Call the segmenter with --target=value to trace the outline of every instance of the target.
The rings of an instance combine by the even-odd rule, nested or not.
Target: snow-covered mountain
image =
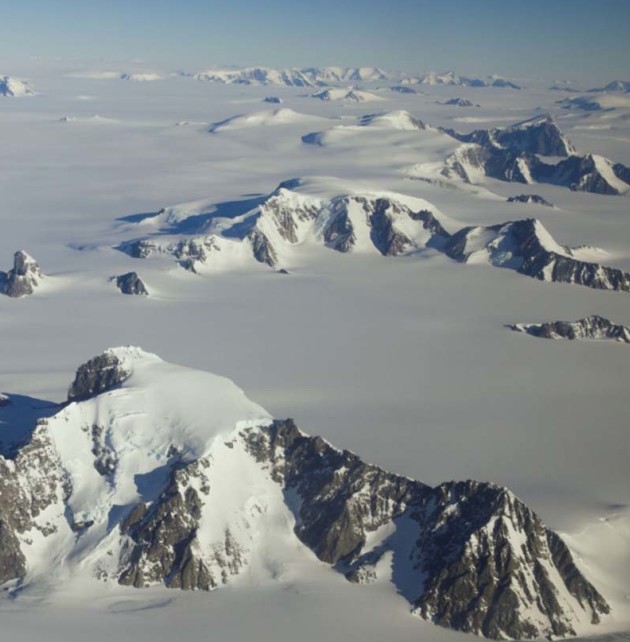
[[[447,100],[439,104],[443,104],[448,106],[469,107],[479,107],[479,105],[474,103],[468,99],[462,98],[452,98]]]
[[[406,110],[394,110],[390,111],[367,114],[357,119],[356,124],[348,125],[344,124],[336,125],[322,131],[312,132],[301,137],[304,143],[325,146],[344,140],[355,135],[370,132],[404,131],[422,131],[433,130],[432,128]]]
[[[213,69],[193,74],[194,79],[201,81],[219,82],[225,84],[264,85],[282,85],[296,87],[313,87],[319,85],[299,69],[274,69],[263,67],[251,67],[242,69]]]
[[[619,109],[630,109],[630,97],[625,95],[602,93],[603,94],[580,96],[560,100],[557,104],[561,105],[563,109],[577,109],[589,112],[598,112],[611,111]]]
[[[476,130],[468,134],[462,134],[450,129],[443,129],[444,132],[462,142],[469,143],[474,143],[486,148],[508,149],[513,151],[526,152],[548,156],[561,156],[565,157],[575,153],[575,149],[567,137],[563,134],[554,120],[550,115],[544,114],[517,123],[505,128],[495,128],[487,130]]]
[[[534,219],[528,219],[490,226],[466,227],[451,236],[444,250],[448,256],[458,261],[470,264],[486,264],[514,270],[520,273],[543,281],[578,284],[597,289],[612,290],[630,292],[630,274],[618,269],[584,261],[576,257],[574,249],[559,245],[540,222]]]
[[[225,216],[212,202],[200,201],[164,209],[125,228],[125,233],[145,232],[145,236],[121,242],[116,248],[134,258],[173,257],[182,268],[192,271],[242,269],[259,263],[284,271],[300,263],[300,255],[311,248],[323,246],[343,253],[364,253],[391,256],[405,255],[428,249],[444,253],[458,262],[475,264],[479,263],[508,268],[540,280],[577,284],[599,289],[630,291],[630,273],[583,260],[581,249],[559,245],[540,222],[534,219],[519,220],[492,226],[466,227],[455,231],[455,223],[425,200],[390,192],[368,192],[330,178],[312,177],[285,181],[270,195],[252,206],[248,200],[234,210],[241,213]],[[345,190],[334,195],[343,186]]]
[[[578,155],[572,145],[549,116],[534,118],[504,129],[477,130],[469,134],[461,134],[449,129],[443,132],[465,143],[446,159],[442,175],[451,178],[458,178],[468,183],[480,182],[486,176],[505,181],[529,184],[539,182],[565,186],[574,191],[582,191],[610,195],[622,195],[630,190],[630,169],[620,163],[616,163],[596,154]],[[565,156],[566,158],[554,164],[542,161],[538,156]]]
[[[411,115],[408,111],[402,110],[395,110],[362,116],[359,120],[359,126],[379,127],[388,129],[403,130],[424,130],[428,127],[420,120]]]
[[[214,133],[222,131],[245,129],[255,127],[268,127],[301,124],[312,125],[321,124],[327,121],[324,118],[300,113],[288,108],[282,108],[274,110],[263,110],[236,116],[223,120],[213,124],[209,131]]]
[[[630,81],[613,80],[609,83],[603,87],[591,89],[587,91],[594,93],[609,92],[630,93]]]
[[[419,84],[431,86],[456,86],[479,87],[495,87],[502,88],[521,89],[516,84],[497,76],[490,76],[486,79],[461,76],[452,71],[439,73],[431,71],[424,75],[416,78],[406,78],[402,80],[402,84]]]
[[[560,321],[540,323],[518,323],[507,326],[512,330],[528,334],[536,337],[554,339],[583,340],[607,340],[630,343],[630,328],[619,324],[614,324],[609,320],[598,315],[593,315],[576,321]]]
[[[383,96],[370,92],[353,88],[328,88],[311,94],[310,97],[318,99],[327,102],[332,101],[353,102],[358,103],[379,101],[386,100]]]
[[[261,577],[272,579],[299,560],[302,565],[322,562],[354,583],[385,582],[408,601],[414,613],[437,624],[495,639],[528,639],[546,636],[563,637],[598,623],[610,612],[607,602],[577,566],[569,549],[558,535],[544,526],[539,517],[507,489],[483,481],[447,482],[435,487],[387,472],[298,429],[293,420],[275,420],[227,379],[170,364],[135,347],[110,349],[80,366],[64,403],[48,418],[39,420],[25,440],[11,444],[4,442],[0,462],[0,506],[3,518],[0,534],[0,581],[16,598],[34,588],[59,589],[69,582],[94,590],[97,585],[115,595],[116,583],[141,588],[158,585],[187,590],[212,590],[239,580],[241,585]]]
[[[196,271],[202,267],[231,268],[247,265],[253,259],[274,268],[287,268],[299,259],[300,249],[312,245],[321,245],[342,252],[380,253],[389,257],[440,245],[449,235],[439,221],[444,219],[433,205],[424,200],[387,192],[364,192],[346,184],[346,192],[330,195],[330,188],[341,187],[321,178],[290,180],[282,184],[268,197],[251,209],[237,216],[227,217],[213,211],[214,205],[204,202],[172,207],[144,219],[139,229],[151,229],[154,234],[122,243],[118,249],[136,258],[164,255],[171,255],[186,269]],[[320,196],[308,193],[313,186],[329,190],[328,194]]]
[[[422,75],[414,75],[399,71],[386,70],[376,67],[342,67],[336,66],[293,68],[273,68],[258,66],[242,68],[214,68],[195,73],[183,73],[201,81],[219,82],[225,84],[262,85],[281,85],[295,87],[326,87],[352,83],[396,82],[401,86],[421,85],[434,86],[438,85],[478,87],[492,87],[520,89],[516,84],[497,76],[490,76],[484,79],[461,76],[452,71],[441,73],[432,72]]]
[[[33,91],[27,82],[6,75],[4,76],[0,76],[0,96],[11,97],[18,97],[30,95],[34,95],[35,92]]]

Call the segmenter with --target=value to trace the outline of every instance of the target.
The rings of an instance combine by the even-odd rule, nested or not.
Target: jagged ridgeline
[[[562,539],[543,524],[538,516],[507,489],[488,483],[471,481],[449,482],[435,487],[385,471],[300,430],[292,420],[274,420],[227,379],[169,364],[137,348],[115,348],[80,366],[65,403],[56,413],[37,424],[27,442],[6,450],[0,461],[0,580],[14,594],[43,582],[55,588],[69,579],[144,587],[159,585],[186,590],[211,590],[230,583],[236,576],[254,577],[294,561],[316,563],[316,557],[355,584],[388,580],[418,616],[443,626],[496,639],[528,639],[546,636],[567,636],[595,624],[610,611],[606,600],[582,573]]]
[[[578,155],[574,147],[561,131],[551,116],[543,115],[500,129],[476,130],[468,134],[462,134],[450,129],[441,129],[445,133],[463,143],[446,161],[441,175],[451,178],[457,178],[468,183],[474,183],[480,175],[505,181],[529,184],[534,183],[546,183],[567,187],[574,191],[582,191],[606,195],[621,195],[630,191],[630,168],[595,154]],[[556,163],[544,162],[539,156],[565,157]]]
[[[398,193],[349,191],[325,197],[312,194],[325,187],[328,194],[340,185],[332,179],[311,177],[286,181],[268,196],[254,203],[249,200],[229,204],[230,215],[224,214],[225,206],[198,202],[163,209],[142,219],[142,230],[150,230],[150,235],[122,242],[117,248],[135,258],[173,257],[181,267],[193,272],[209,269],[239,269],[254,262],[285,272],[300,264],[300,253],[306,248],[318,246],[344,253],[374,254],[391,257],[403,256],[425,251],[441,252],[460,263],[481,263],[510,269],[542,281],[569,283],[600,289],[630,291],[630,274],[586,260],[590,255],[582,249],[560,245],[537,219],[525,219],[492,226],[467,227],[457,230],[456,224],[430,202]],[[128,228],[133,235],[138,228],[135,222]]]

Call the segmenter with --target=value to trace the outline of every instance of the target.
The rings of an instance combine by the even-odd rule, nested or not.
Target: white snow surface
[[[36,99],[0,101],[0,191],[3,199],[0,247],[6,270],[16,249],[26,246],[49,277],[35,295],[15,300],[1,296],[0,390],[23,400],[30,413],[42,415],[48,402],[65,398],[69,376],[80,362],[109,345],[138,344],[172,362],[227,375],[276,417],[293,416],[301,427],[386,468],[430,483],[475,477],[509,486],[569,542],[589,577],[613,605],[612,629],[630,631],[626,553],[630,548],[627,531],[612,518],[629,505],[628,432],[630,367],[626,352],[612,343],[522,341],[502,326],[520,318],[580,318],[595,313],[630,326],[627,294],[537,281],[507,270],[471,269],[432,253],[387,259],[367,253],[348,256],[313,246],[290,276],[251,265],[240,271],[191,275],[167,260],[137,260],[111,248],[136,225],[136,238],[157,231],[143,215],[174,203],[200,203],[198,213],[252,199],[251,210],[283,181],[298,176],[331,176],[358,191],[401,194],[429,202],[458,227],[503,224],[515,215],[505,202],[516,185],[480,177],[478,186],[455,185],[436,170],[460,143],[436,132],[359,127],[360,118],[376,111],[363,103],[307,100],[304,87],[274,86],[287,108],[340,122],[363,133],[328,138],[327,146],[302,144],[301,135],[326,127],[252,127],[225,135],[208,135],[208,126],[254,109],[269,92],[268,86],[195,82],[193,78],[173,75],[168,82],[102,83],[93,77],[77,77],[67,62],[11,64],[14,76],[30,78],[40,94]],[[81,583],[53,599],[45,591],[1,604],[4,636],[14,640],[132,639],[291,640],[298,628],[301,640],[468,640],[410,616],[407,603],[379,586],[356,587],[310,561],[280,582],[193,596],[165,590],[105,589]],[[431,126],[453,127],[459,109],[434,103],[458,95],[483,105],[467,128],[503,126],[549,111],[577,149],[630,165],[630,121],[624,107],[605,113],[561,109],[557,93],[533,83],[519,93],[490,88],[426,86],[429,95],[388,93],[387,110],[404,110]],[[535,215],[552,236],[569,246],[592,246],[608,253],[592,260],[630,270],[630,237],[626,197],[598,196],[540,184],[518,186],[518,193],[539,194],[557,208],[537,208]],[[110,276],[133,270],[152,285],[150,297],[125,297],[110,287]],[[103,404],[141,393],[130,385],[152,369],[167,376],[171,366],[149,361]],[[298,189],[303,195],[326,199],[349,192],[305,179]],[[94,112],[117,123],[110,128],[90,125]],[[185,441],[186,448],[200,449],[205,441]],[[65,126],[58,121],[66,115],[77,119]],[[165,78],[173,70],[155,68]]]
[[[32,95],[35,93],[29,86],[27,82],[10,76],[0,76],[0,96],[11,97],[18,97]]]
[[[247,114],[232,117],[226,120],[214,124],[210,131],[214,132],[243,129],[246,128],[264,126],[263,127],[289,125],[309,125],[316,126],[326,122],[321,117],[300,113],[288,108],[282,108],[274,110],[266,110],[258,111]]]

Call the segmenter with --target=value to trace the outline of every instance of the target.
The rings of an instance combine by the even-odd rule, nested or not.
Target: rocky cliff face
[[[33,294],[40,282],[42,278],[41,270],[37,262],[25,252],[21,250],[15,253],[13,267],[8,273],[1,273],[2,291],[5,295],[16,298]]]
[[[462,134],[450,129],[442,130],[465,144],[447,159],[442,174],[447,177],[458,177],[466,182],[475,183],[478,176],[486,176],[504,181],[530,184],[538,182],[564,186],[574,191],[583,191],[605,195],[620,195],[630,190],[630,170],[620,163],[614,164],[606,158],[591,154],[581,156],[576,154],[574,148],[551,119],[543,118],[524,122],[505,129],[477,130],[469,134]],[[556,163],[544,163],[538,156],[563,156],[568,157]]]
[[[517,323],[507,326],[512,330],[529,334],[536,337],[554,339],[583,340],[611,340],[630,344],[630,328],[614,323],[607,319],[598,315],[593,315],[576,321],[560,321],[532,324]]]
[[[126,380],[130,372],[116,351],[107,351],[81,365],[77,371],[75,378],[68,391],[68,401],[83,401],[111,389]]]
[[[493,226],[463,228],[451,236],[444,250],[448,256],[460,262],[486,262],[492,265],[513,269],[522,274],[544,281],[576,284],[598,289],[622,291],[626,292],[630,291],[630,275],[621,270],[579,260],[574,257],[571,249],[557,244],[540,222],[533,219],[529,219]]]
[[[451,482],[435,488],[395,475],[363,462],[350,452],[337,450],[322,440],[303,435],[291,421],[276,421],[266,429],[243,433],[251,452],[259,462],[271,463],[271,475],[297,503],[295,533],[322,560],[335,566],[352,581],[370,581],[386,571],[388,564],[379,562],[393,554],[392,580],[407,575],[397,588],[409,599],[418,614],[441,625],[497,639],[505,638],[524,639],[548,635],[573,635],[571,608],[564,610],[570,595],[595,623],[609,609],[603,597],[580,575],[562,539],[544,527],[538,516],[504,488],[477,482]],[[389,525],[393,529],[375,546],[366,545],[369,535]]]
[[[434,487],[384,471],[350,452],[338,450],[322,439],[303,434],[291,420],[253,420],[258,410],[224,380],[213,380],[217,390],[209,391],[207,377],[195,384],[189,370],[167,365],[154,356],[131,348],[110,350],[80,366],[69,395],[74,402],[39,424],[13,459],[0,458],[0,582],[36,583],[44,578],[82,575],[138,587],[158,585],[187,590],[211,590],[229,582],[253,564],[267,568],[266,555],[283,555],[282,547],[298,541],[353,583],[388,580],[416,614],[443,626],[500,640],[573,635],[576,624],[595,623],[610,610],[606,602],[575,564],[570,552],[560,538],[544,526],[536,514],[505,488],[475,481],[451,482]],[[215,412],[200,423],[189,403],[180,406],[168,387],[188,376],[189,400],[198,389],[200,405],[208,394],[216,395]],[[209,421],[215,423],[219,432],[202,435]],[[237,408],[218,410],[230,398]],[[165,409],[147,417],[161,402]],[[216,412],[228,413],[217,424]],[[242,413],[246,421],[233,422]],[[109,393],[113,384],[123,388]]]
[[[475,143],[485,147],[492,147],[547,156],[568,156],[575,153],[575,149],[550,116],[543,116],[534,118],[502,129],[496,128],[488,130],[476,130],[468,134],[461,134],[451,129],[442,130],[456,139],[466,143]]]

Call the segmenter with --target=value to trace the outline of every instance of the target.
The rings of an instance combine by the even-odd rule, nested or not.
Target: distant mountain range
[[[185,75],[189,75],[200,81],[220,82],[226,84],[263,85],[282,85],[296,87],[324,87],[350,83],[362,83],[395,82],[402,86],[419,85],[433,86],[438,85],[521,89],[515,83],[496,76],[485,78],[475,78],[460,76],[451,71],[440,73],[432,72],[422,75],[412,75],[402,72],[385,70],[375,67],[315,67],[278,69],[263,67],[211,69],[204,71]]]

